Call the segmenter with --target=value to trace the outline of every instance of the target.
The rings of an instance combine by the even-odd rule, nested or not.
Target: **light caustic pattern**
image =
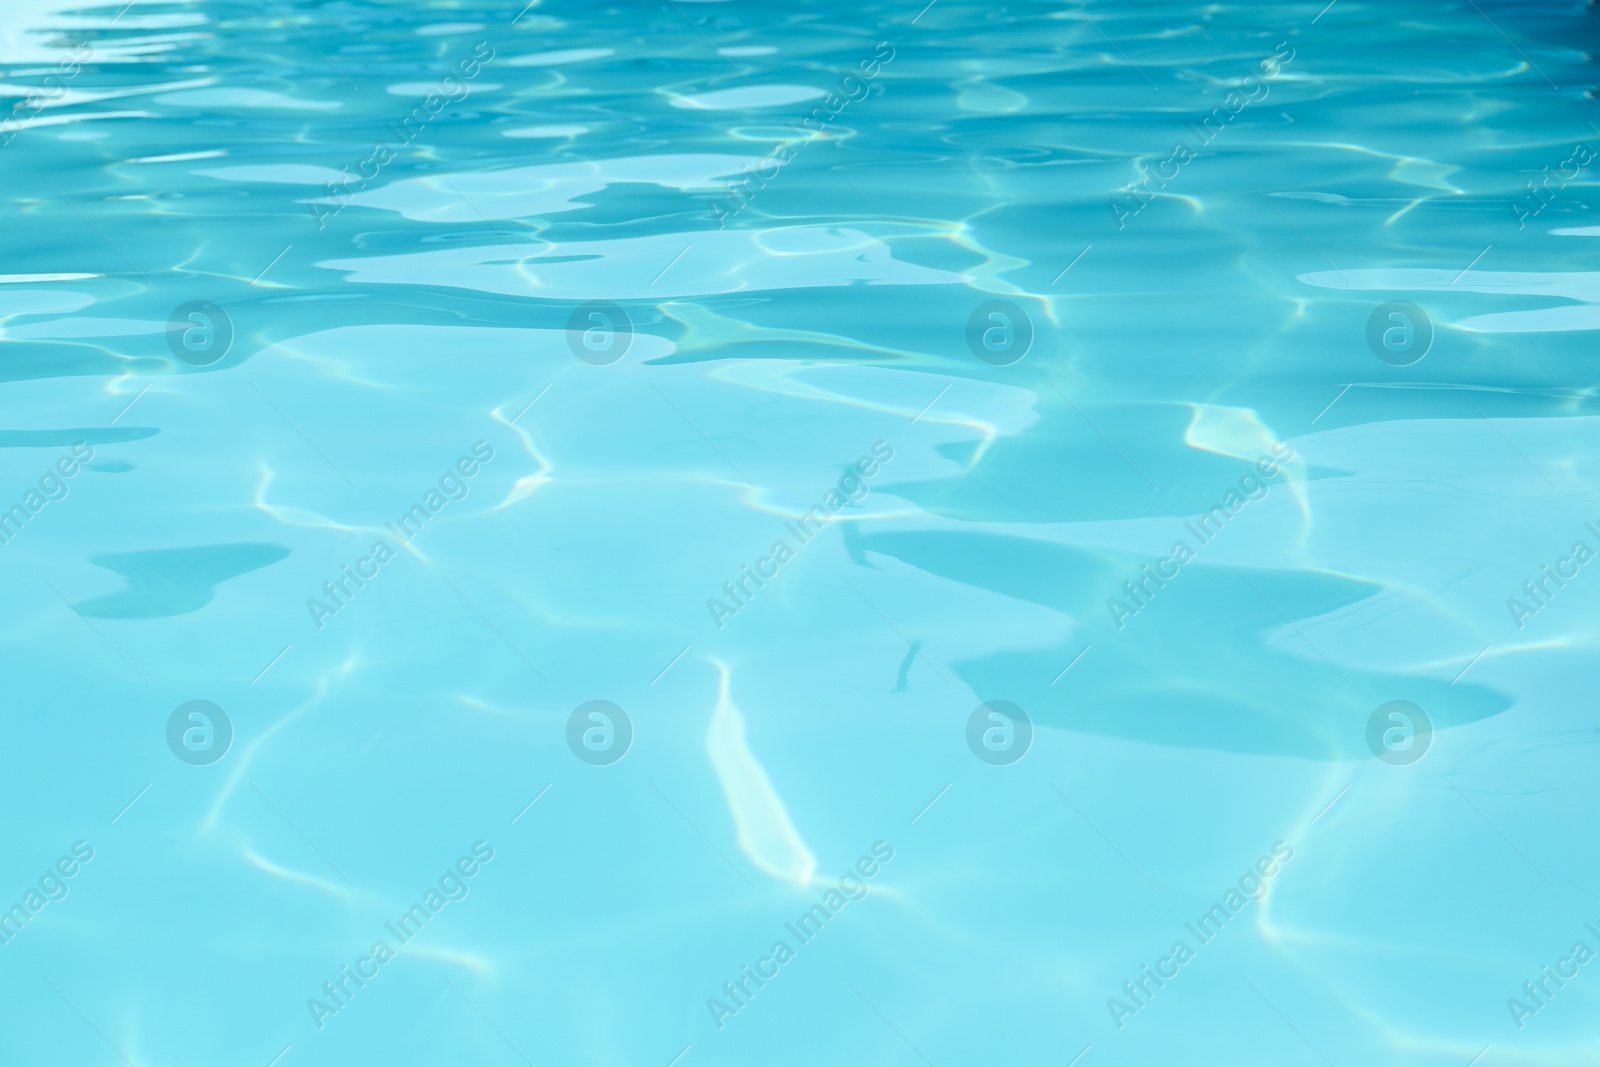
[[[1579,831],[1592,819],[1600,507],[1590,335],[1600,327],[1592,164],[1600,157],[1600,20],[1578,0],[1205,3],[689,3],[11,0],[0,19],[0,169],[9,206],[0,279],[0,557],[8,773],[0,777],[0,1064],[915,1064],[1560,1065],[1593,1060],[1600,869]]]

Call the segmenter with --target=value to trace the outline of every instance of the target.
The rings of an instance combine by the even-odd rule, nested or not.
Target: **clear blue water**
[[[0,520],[7,770],[0,778],[0,1063],[25,1065],[676,1064],[1570,1065],[1600,1059],[1600,861],[1592,852],[1600,536],[1593,342],[1600,306],[1593,260],[1599,20],[1572,3],[829,3],[118,3],[12,0],[0,15],[1,166],[8,209],[0,276]]]

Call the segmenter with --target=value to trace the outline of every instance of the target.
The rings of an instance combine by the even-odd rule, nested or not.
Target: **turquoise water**
[[[1597,19],[1574,3],[751,4],[186,3],[13,0],[0,18],[0,161],[9,207],[0,284],[0,525],[8,770],[0,781],[0,1064],[909,1064],[1568,1065],[1600,1059],[1600,862],[1592,854],[1599,528],[1593,375]]]

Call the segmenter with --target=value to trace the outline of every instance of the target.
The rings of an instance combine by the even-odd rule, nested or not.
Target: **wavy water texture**
[[[1591,932],[1600,866],[1573,834],[1594,816],[1592,690],[1600,646],[1600,391],[1593,382],[1600,16],[1576,0],[1185,2],[690,3],[12,0],[0,23],[0,150],[8,212],[0,302],[0,657],[8,681],[0,908],[21,901],[23,932],[0,931],[0,1062],[337,1064],[1078,1063],[1576,1064],[1593,1055],[1589,966],[1520,1020],[1506,1002]],[[447,874],[467,888],[389,963],[350,979],[402,902]],[[1280,839],[1296,857],[1203,944],[1186,929]],[[170,741],[170,716],[191,699],[223,708],[234,739],[211,765]],[[613,759],[572,740],[574,711],[600,699],[616,706]],[[1026,751],[1006,764],[983,742],[995,707],[1021,708]],[[73,841],[97,850],[40,911],[27,895]],[[1419,762],[1393,760],[1394,700],[1426,716]],[[1420,359],[1383,347],[1396,300],[1409,303]],[[1181,937],[1196,954],[1161,985],[1144,977]],[[332,1016],[306,1006],[333,975],[346,983]]]

